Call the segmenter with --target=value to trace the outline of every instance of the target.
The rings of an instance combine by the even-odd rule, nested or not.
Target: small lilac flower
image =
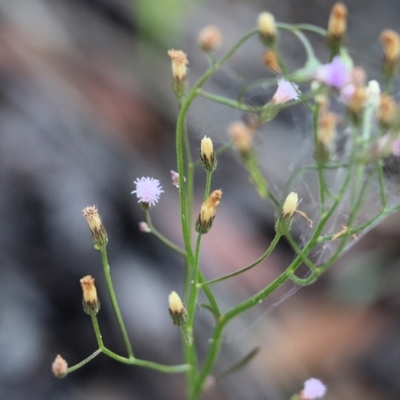
[[[159,180],[153,178],[145,177],[137,178],[134,182],[136,186],[136,190],[135,190],[130,193],[136,193],[137,198],[139,199],[138,202],[147,203],[151,206],[155,205],[159,201],[160,194],[164,192],[160,184]]]
[[[319,379],[313,378],[311,378],[304,382],[304,388],[301,393],[301,398],[305,400],[313,400],[321,398],[325,395],[326,391],[326,388],[324,384]]]
[[[297,85],[293,83],[287,81],[283,79],[279,79],[278,82],[278,87],[272,99],[272,102],[274,105],[283,104],[291,100],[299,100],[299,89]]]
[[[172,184],[177,188],[179,188],[179,174],[176,172],[172,170],[170,170],[171,177],[172,181]],[[185,183],[186,179],[184,176],[184,181]]]
[[[400,156],[400,137],[396,139],[395,139],[392,144],[391,147],[391,153],[395,156]]]
[[[315,78],[321,82],[327,85],[337,89],[341,89],[342,87],[350,82],[350,74],[348,69],[340,57],[341,56],[337,56],[333,58],[332,63],[325,64],[318,67],[315,74]]]

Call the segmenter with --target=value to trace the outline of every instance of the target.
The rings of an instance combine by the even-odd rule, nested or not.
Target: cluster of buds
[[[186,310],[178,294],[174,291],[172,292],[171,292],[168,298],[169,309],[169,313],[173,322],[173,324],[179,327],[185,326],[188,320],[188,315]]]
[[[397,72],[400,56],[400,37],[395,31],[391,30],[384,30],[381,35],[380,38],[383,48],[384,56],[382,68],[382,72],[384,79],[389,80],[394,76]]]
[[[204,234],[208,232],[211,228],[215,217],[217,207],[219,203],[222,196],[222,190],[214,190],[207,199],[202,203],[201,210],[195,224],[195,228],[198,233]]]
[[[200,152],[200,156],[202,164],[204,168],[207,172],[212,172],[216,169],[217,165],[217,161],[214,150],[212,141],[209,137],[205,136],[204,137],[201,142]]]
[[[102,223],[101,218],[95,205],[91,206],[83,208],[83,214],[88,224],[94,243],[94,248],[99,250],[107,245],[108,241],[108,237],[105,229]]]
[[[89,275],[84,277],[80,281],[81,285],[83,294],[83,298],[82,302],[84,311],[87,314],[91,316],[95,316],[100,309],[100,302],[97,295],[97,291],[94,283],[95,279]]]
[[[327,33],[327,44],[331,51],[331,58],[339,54],[339,51],[345,37],[347,26],[347,8],[343,3],[339,2],[334,5],[332,9],[329,17]]]

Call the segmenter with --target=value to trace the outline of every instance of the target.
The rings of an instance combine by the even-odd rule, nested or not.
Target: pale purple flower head
[[[392,144],[391,147],[391,153],[395,156],[400,156],[400,137],[396,139],[395,139]]]
[[[147,203],[151,206],[155,205],[159,201],[160,194],[164,192],[160,184],[159,180],[153,178],[145,177],[137,178],[134,182],[136,186],[136,190],[135,190],[130,193],[136,193],[137,198],[139,199],[138,202]]]
[[[278,87],[272,99],[272,103],[276,105],[281,104],[283,104],[291,100],[299,100],[299,90],[297,85],[283,79],[279,79],[278,82]]]
[[[341,89],[342,87],[350,82],[350,73],[348,69],[343,61],[340,56],[336,56],[330,63],[322,65],[318,67],[315,74],[315,78],[321,82],[327,85],[337,89]]]
[[[326,392],[326,388],[324,384],[319,379],[313,378],[311,378],[304,382],[304,388],[301,393],[301,398],[305,400],[313,400],[322,398],[325,394]]]
[[[171,177],[172,181],[172,184],[177,188],[179,188],[179,174],[176,172],[172,170],[170,170]],[[184,181],[185,183],[186,179],[184,176]]]

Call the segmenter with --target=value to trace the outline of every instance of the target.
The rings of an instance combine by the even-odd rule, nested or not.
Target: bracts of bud
[[[97,291],[94,282],[94,278],[90,275],[83,277],[80,281],[83,293],[83,308],[85,313],[91,316],[95,316],[98,312],[100,308],[100,302],[97,296]]]
[[[169,308],[169,313],[173,322],[173,324],[179,327],[186,325],[188,318],[187,312],[178,294],[174,291],[172,292],[171,292],[168,298]]]
[[[217,207],[219,203],[222,196],[222,190],[214,190],[210,195],[206,201],[202,204],[200,213],[197,219],[195,224],[195,228],[198,233],[204,234],[208,232],[211,228],[215,217]]]
[[[397,72],[399,62],[400,54],[400,38],[396,31],[390,30],[385,30],[381,33],[380,38],[383,48],[384,55],[382,67],[382,75],[386,81],[390,80]]]
[[[99,250],[107,245],[108,241],[108,237],[106,231],[102,222],[96,206],[88,206],[83,209],[83,215],[87,222],[93,238],[94,244],[95,249]]]
[[[213,147],[213,143],[211,139],[206,136],[205,135],[201,142],[200,155],[201,160],[204,168],[207,172],[212,172],[216,169],[217,163],[217,161]]]
[[[331,51],[331,58],[332,58],[339,54],[340,47],[344,40],[347,28],[347,10],[346,6],[342,3],[338,1],[333,7],[331,11],[328,24],[327,37],[327,44]]]
[[[68,373],[68,365],[66,361],[61,355],[57,355],[53,363],[52,364],[52,371],[55,377],[60,378],[64,378]]]

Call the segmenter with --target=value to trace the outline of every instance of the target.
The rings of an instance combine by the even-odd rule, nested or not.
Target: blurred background
[[[60,381],[51,375],[51,364],[58,352],[73,366],[97,349],[90,318],[82,312],[79,279],[88,274],[94,275],[102,307],[98,317],[106,346],[123,354],[123,343],[108,300],[99,255],[94,246],[81,209],[96,203],[109,236],[109,259],[118,297],[137,357],[168,364],[183,362],[179,331],[170,323],[166,299],[172,290],[182,293],[183,262],[146,233],[139,232],[138,223],[144,219],[136,198],[131,195],[135,178],[148,175],[160,180],[165,192],[151,214],[157,228],[175,242],[181,243],[177,190],[172,186],[169,171],[175,168],[174,125],[178,107],[172,91],[168,48],[181,49],[188,53],[191,83],[208,67],[195,42],[200,28],[213,23],[221,29],[224,41],[219,54],[255,25],[260,11],[271,11],[278,21],[315,23],[325,28],[333,1],[307,0],[67,0],[0,0],[0,399],[73,400],[184,399],[184,377],[122,365],[102,355]],[[312,376],[323,380],[328,388],[326,399],[357,400],[400,399],[400,332],[399,215],[395,215],[358,240],[341,260],[316,284],[300,289],[290,284],[228,327],[217,372],[228,367],[259,345],[259,355],[244,369],[215,383],[204,395],[204,399],[249,399],[285,400],[302,388],[303,381]],[[210,279],[243,267],[262,254],[274,236],[274,211],[256,195],[234,151],[229,151],[220,156],[212,187],[225,191],[214,226],[204,240],[202,269]],[[273,190],[280,199],[287,175],[297,166],[307,148],[301,147],[310,131],[310,118],[300,105],[274,119],[257,137],[261,164]],[[348,47],[357,65],[364,67],[371,79],[379,79],[381,50],[378,38],[384,28],[398,28],[400,5],[396,0],[372,1],[346,1],[349,13]],[[282,241],[269,259],[249,273],[213,287],[224,310],[263,288],[294,259],[289,246]],[[233,97],[249,81],[271,76],[262,63],[263,46],[254,38],[206,85],[211,92]],[[227,143],[226,126],[241,117],[239,112],[198,100],[187,117],[194,155],[204,134],[211,137],[216,147]],[[281,34],[281,50],[288,65],[294,69],[305,61],[301,46],[291,36]],[[205,351],[213,323],[206,310],[199,310],[197,327],[199,347]],[[196,179],[196,205],[200,206],[205,176],[199,169]],[[328,53],[322,40],[311,37],[318,56],[326,63]],[[296,221],[292,228],[300,240],[307,223]],[[246,100],[260,105],[272,96],[270,92]],[[302,197],[314,200],[308,187],[296,187]],[[399,80],[395,81],[395,98],[399,99]],[[394,187],[391,200],[399,198]]]

